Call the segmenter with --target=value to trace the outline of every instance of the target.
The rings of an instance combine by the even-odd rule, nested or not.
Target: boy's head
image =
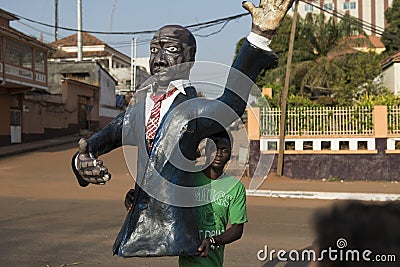
[[[206,154],[209,156],[214,159],[213,160],[210,165],[212,168],[219,169],[223,169],[228,161],[230,160],[232,147],[230,135],[225,131],[222,131],[210,137],[210,139],[214,142],[216,147]]]

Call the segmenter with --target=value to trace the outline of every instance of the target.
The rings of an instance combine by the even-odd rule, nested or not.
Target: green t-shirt
[[[206,201],[208,204],[197,207],[197,214],[199,233],[201,240],[211,236],[218,236],[224,232],[229,220],[231,224],[239,224],[247,222],[246,207],[246,193],[243,184],[233,177],[229,176],[224,176],[216,180],[211,180],[201,172],[195,174],[196,196],[196,200],[202,202]],[[206,267],[223,266],[224,248],[223,245],[214,250],[211,250],[206,257],[192,256],[183,256],[179,257],[179,267],[185,267],[203,266]]]

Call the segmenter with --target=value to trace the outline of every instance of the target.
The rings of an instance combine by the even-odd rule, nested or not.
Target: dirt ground
[[[123,258],[112,256],[111,249],[116,236],[123,222],[126,213],[123,204],[124,195],[134,184],[126,167],[121,150],[114,151],[102,158],[111,171],[113,178],[106,186],[89,186],[85,189],[78,186],[70,167],[71,157],[75,151],[75,146],[65,145],[46,150],[0,159],[0,266],[53,266],[127,266],[177,266],[177,257],[149,258]],[[330,205],[333,201],[281,199],[249,197],[247,201],[249,222],[245,226],[245,233],[241,240],[227,246],[225,254],[225,266],[282,266],[284,265],[266,264],[257,259],[257,252],[267,246],[272,249],[302,249],[311,245],[314,238],[311,223],[312,214],[316,209]]]

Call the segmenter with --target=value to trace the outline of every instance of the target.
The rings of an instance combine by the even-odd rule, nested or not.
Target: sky
[[[178,0],[165,1],[160,0],[146,1],[124,0],[82,0],[83,30],[100,31],[128,32],[147,30],[155,30],[166,24],[179,24],[184,26],[240,14],[246,12],[241,5],[242,0],[213,0],[190,1]],[[202,61],[211,61],[224,64],[231,65],[236,45],[240,38],[247,36],[251,27],[251,19],[249,15],[230,22],[218,33],[207,37],[196,36],[198,49],[196,59]],[[37,21],[53,25],[55,24],[55,0],[0,0],[0,8],[12,13]],[[149,57],[149,40],[153,35],[116,35],[92,34],[113,47],[129,56],[131,52],[130,39],[137,37],[137,57]],[[42,31],[44,42],[54,42],[54,28],[46,27],[22,19],[11,23],[12,27],[28,35],[34,36],[39,39]],[[59,0],[59,26],[77,29],[77,0]],[[194,33],[201,35],[207,35],[221,29],[222,24],[204,29]],[[59,38],[65,37],[75,33],[72,31],[59,30]]]

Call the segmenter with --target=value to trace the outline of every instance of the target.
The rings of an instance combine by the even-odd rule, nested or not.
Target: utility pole
[[[77,49],[78,47],[77,55],[77,59],[78,61],[82,61],[83,55],[82,57],[83,52],[82,54],[83,47],[82,49],[82,0],[77,0],[77,22],[78,26],[77,39]]]
[[[285,147],[285,135],[287,106],[288,88],[289,90],[290,73],[292,61],[294,45],[296,26],[297,19],[298,13],[298,4],[299,0],[295,0],[295,6],[293,18],[292,23],[290,39],[286,71],[284,90],[281,99],[281,117],[279,131],[279,151],[278,158],[277,175],[282,176],[283,174],[284,151]]]
[[[135,92],[136,88],[136,65],[137,67],[136,60],[136,42],[137,38],[135,37],[133,37],[131,43],[131,81],[130,90],[132,93]]]
[[[58,0],[55,0],[55,41],[59,40],[58,39],[58,19],[59,21],[58,16]]]

